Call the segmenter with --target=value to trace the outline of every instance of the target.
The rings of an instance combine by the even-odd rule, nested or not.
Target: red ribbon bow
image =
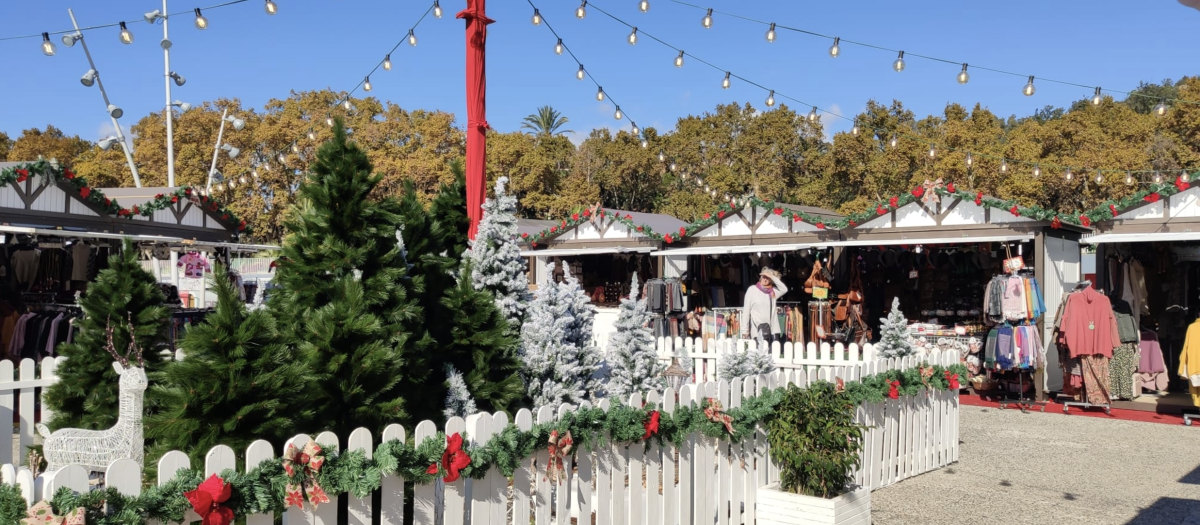
[[[876,214],[879,215],[883,215],[887,213],[887,210],[881,205],[876,207]]]
[[[234,510],[222,504],[230,499],[232,491],[232,486],[215,474],[213,474],[193,491],[185,492],[184,496],[191,504],[194,511],[201,516],[203,525],[230,525],[234,518]]]
[[[685,228],[687,227],[680,227],[679,229],[679,233],[680,237],[686,236],[687,229]]]
[[[1110,204],[1109,208],[1112,214],[1113,218],[1115,218],[1118,214],[1118,210],[1116,206]]]
[[[955,185],[951,182],[946,184],[946,190],[950,193],[956,193],[956,189]]]
[[[892,208],[897,208],[898,206],[898,201],[899,203],[898,197],[891,197],[889,200],[889,206]]]
[[[706,418],[710,421],[722,424],[731,435],[735,434],[732,425],[732,418],[728,414],[724,413],[721,403],[718,399],[709,397],[708,404],[704,411]]]
[[[283,460],[283,466],[289,477],[289,481],[286,487],[286,494],[285,505],[303,507],[305,493],[310,504],[316,509],[320,503],[328,503],[330,500],[323,488],[318,483],[316,477],[324,463],[321,446],[311,439],[302,449],[298,449],[294,444],[289,444]],[[298,485],[294,479],[296,475],[300,477]]]
[[[944,371],[944,377],[948,381],[950,390],[959,390],[960,386],[958,378],[958,374],[953,374],[948,370]]]
[[[645,432],[641,439],[644,440],[648,439],[651,435],[655,435],[659,432],[660,418],[661,418],[660,411],[650,411],[648,419],[644,424]]]
[[[1059,217],[1055,216],[1052,220],[1050,225],[1052,229],[1057,229],[1061,228],[1061,221]]]
[[[1013,205],[1009,210],[1011,214],[1015,216],[1019,216],[1019,209],[1017,205]]]
[[[74,178],[77,176],[69,169],[65,169],[64,172],[64,177],[69,180]]]
[[[899,399],[899,389],[900,383],[898,380],[894,380],[889,383],[889,388],[888,397],[892,399]]]
[[[1159,201],[1161,197],[1159,193],[1155,192],[1147,195],[1143,198],[1147,202],[1151,202],[1151,203]]]
[[[572,216],[572,220],[575,221],[579,221],[579,217],[580,217],[578,213],[573,213]]]
[[[459,433],[455,433],[447,438],[447,446],[441,458],[440,465],[447,473],[443,480],[448,483],[457,481],[460,477],[460,471],[470,465],[471,459],[467,453],[463,449],[463,439]],[[439,463],[433,463],[427,470],[427,474],[437,474],[439,471]]]
[[[801,220],[801,216],[797,214],[793,214],[792,217],[793,222],[800,222]]]
[[[783,211],[784,210],[780,207],[776,207],[773,211],[775,214],[776,215],[782,215]]]
[[[1189,182],[1184,181],[1182,177],[1177,177],[1175,181],[1175,185],[1177,190],[1181,192],[1187,190],[1190,186]]]
[[[703,219],[707,220],[711,218],[711,214],[709,213],[705,213],[703,217]]]
[[[670,234],[667,234],[663,236],[664,243],[671,244],[674,240]]]
[[[976,205],[982,205],[983,199],[983,192],[978,192],[976,195],[975,201],[974,201]]]
[[[723,211],[719,211],[718,213],[718,217],[719,219],[723,219],[725,215],[725,212]]]
[[[817,229],[822,229],[822,230],[826,228],[826,225],[822,222],[820,222],[815,225]]]
[[[80,194],[82,198],[87,199],[90,195],[92,190],[89,187],[85,186],[81,188],[80,189]]]
[[[569,453],[573,444],[573,440],[569,431],[560,436],[559,431],[555,430],[550,432],[548,443],[549,461],[547,465],[547,477],[551,482],[560,483],[566,479],[565,466],[565,459]]]
[[[1085,215],[1080,215],[1079,218],[1081,224],[1085,227],[1089,227],[1091,223],[1091,221],[1089,217]]]

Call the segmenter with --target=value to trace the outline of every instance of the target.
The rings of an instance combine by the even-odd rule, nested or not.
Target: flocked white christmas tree
[[[762,342],[759,346],[749,345],[744,353],[736,351],[721,355],[718,359],[718,379],[729,381],[738,378],[743,378],[754,375],[770,374],[777,369],[766,342]]]
[[[475,238],[471,241],[467,254],[472,266],[472,281],[476,289],[486,289],[492,292],[503,315],[515,329],[519,328],[524,319],[526,309],[530,299],[529,287],[525,260],[520,254],[517,236],[517,198],[505,192],[507,177],[501,177],[496,182],[494,199],[487,199],[483,206],[483,215]]]
[[[444,413],[446,419],[457,416],[464,418],[477,412],[477,408],[461,373],[451,365],[447,364],[445,370],[447,376],[448,388]]]
[[[596,394],[602,385],[597,373],[600,367],[599,352],[590,344],[592,337],[591,329],[594,313],[590,303],[580,303],[577,296],[583,293],[573,278],[568,277],[567,282],[559,284],[551,280],[541,283],[526,311],[526,320],[521,329],[521,355],[523,362],[523,376],[535,406],[556,406],[566,403],[576,405]],[[552,263],[548,273],[553,274]]]
[[[609,341],[608,356],[608,364],[611,374],[606,388],[609,395],[622,400],[627,400],[630,395],[636,392],[644,394],[652,390],[661,392],[666,384],[661,374],[665,367],[658,362],[654,337],[647,324],[650,318],[644,298],[639,300],[639,286],[637,275],[633,274],[630,297],[622,299],[615,325],[615,331]]]
[[[880,334],[880,340],[875,346],[878,355],[883,358],[902,357],[916,353],[915,347],[909,338],[907,327],[907,321],[900,309],[900,302],[898,297],[893,300],[891,311],[886,318],[881,319]]]

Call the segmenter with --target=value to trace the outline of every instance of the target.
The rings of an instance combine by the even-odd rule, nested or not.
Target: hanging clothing
[[[1061,325],[1071,357],[1090,355],[1098,355],[1111,358],[1113,349],[1120,345],[1116,322],[1109,299],[1090,286],[1079,292],[1069,295],[1062,316]]]
[[[1140,326],[1141,315],[1149,315],[1148,296],[1144,276],[1144,268],[1138,259],[1132,259],[1125,265],[1128,276],[1125,280],[1121,298],[1129,303],[1132,309],[1135,323]]]
[[[184,273],[183,277],[190,278],[202,278],[206,272],[211,271],[206,258],[202,253],[196,252],[190,252],[179,258],[177,266],[184,269]]]
[[[1179,358],[1180,362],[1178,373],[1187,380],[1194,405],[1200,406],[1200,387],[1197,380],[1192,380],[1193,376],[1200,376],[1200,321],[1196,321],[1189,326],[1183,348]]]
[[[1083,384],[1086,396],[1086,401],[1094,405],[1108,405],[1111,399],[1111,385],[1109,367],[1106,358],[1095,355],[1080,356],[1080,363],[1082,371]]]
[[[76,242],[71,248],[72,267],[71,280],[80,281],[90,281],[89,272],[91,252],[91,246],[84,242]]]
[[[40,255],[39,251],[30,247],[21,247],[14,251],[10,257],[13,274],[14,283],[20,289],[24,290],[29,288],[36,280],[40,263]]]
[[[1136,372],[1138,345],[1133,343],[1123,343],[1113,351],[1113,357],[1109,363],[1109,369],[1111,381],[1111,394],[1114,399],[1132,400],[1135,396],[1134,389],[1134,376]]]

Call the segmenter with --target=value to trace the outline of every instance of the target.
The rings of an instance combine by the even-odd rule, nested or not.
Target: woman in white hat
[[[779,272],[768,268],[763,268],[758,282],[749,287],[745,295],[741,321],[741,338],[752,338],[759,342],[765,342],[769,343],[777,339],[781,332],[778,316],[776,312],[776,303],[779,297],[786,293],[788,289],[781,281]]]

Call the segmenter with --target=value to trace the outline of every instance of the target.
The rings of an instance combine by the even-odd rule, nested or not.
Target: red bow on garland
[[[569,431],[561,436],[557,430],[553,430],[550,434],[548,442],[549,461],[547,465],[547,478],[554,483],[560,483],[566,479],[565,466],[565,459],[569,453],[573,444],[572,436]]]
[[[471,459],[463,448],[463,439],[459,433],[455,433],[447,438],[447,446],[443,454],[440,462],[440,466],[446,471],[446,476],[442,479],[448,483],[457,481],[460,477],[460,471],[470,465]],[[427,470],[427,474],[435,475],[439,473],[439,463],[433,463]]]
[[[306,493],[309,502],[315,510],[320,503],[328,503],[330,500],[323,488],[318,483],[316,477],[324,463],[321,447],[314,441],[310,440],[302,449],[296,448],[294,444],[289,444],[283,460],[283,466],[289,477],[289,481],[286,487],[286,494],[285,505],[290,506],[303,507],[304,497]],[[293,479],[297,475],[301,478],[298,486]]]
[[[710,421],[722,424],[731,435],[735,434],[732,426],[732,418],[728,414],[724,413],[721,403],[718,399],[709,397],[708,404],[704,411],[706,418]]]
[[[230,499],[233,487],[215,474],[213,474],[193,491],[185,492],[184,496],[192,505],[193,510],[202,517],[202,525],[229,525],[234,521],[234,510],[222,504]]]
[[[983,192],[977,192],[976,196],[974,201],[976,205],[982,205],[983,203]]]
[[[948,370],[944,370],[944,376],[949,384],[949,388],[952,390],[959,390],[960,386],[958,378],[958,374],[953,374]]]
[[[1061,228],[1061,222],[1060,217],[1056,216],[1052,218],[1051,225],[1050,225],[1052,229],[1057,229]]]
[[[661,417],[660,412],[655,410],[650,412],[648,420],[644,423],[645,433],[641,439],[644,440],[648,439],[652,435],[657,434],[659,430],[660,420]]]
[[[64,516],[59,516],[54,513],[50,504],[44,500],[27,509],[27,516],[21,521],[21,525],[85,525],[85,510],[82,506],[71,511]]]
[[[931,365],[923,368],[919,369],[922,382],[926,387],[929,387],[929,381],[932,377],[934,373],[934,369]]]
[[[899,389],[900,383],[897,379],[890,382],[889,387],[888,397],[892,399],[899,399]]]
[[[845,391],[845,382],[842,377],[837,377],[835,385],[835,393],[841,393]]]
[[[1147,202],[1158,202],[1162,196],[1160,194],[1155,192],[1147,195],[1143,198]]]
[[[889,200],[889,206],[894,209],[899,207],[898,204],[898,197],[891,197]]]
[[[1176,178],[1175,183],[1176,188],[1180,192],[1184,191],[1190,188],[1190,182],[1184,181],[1182,176]]]

